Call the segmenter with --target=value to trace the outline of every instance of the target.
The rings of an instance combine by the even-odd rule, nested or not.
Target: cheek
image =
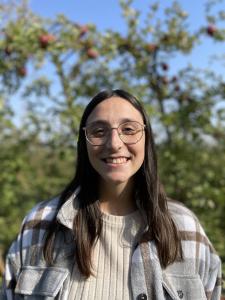
[[[133,166],[138,170],[140,168],[144,161],[145,155],[145,140],[141,141],[129,149],[130,151],[133,155]]]

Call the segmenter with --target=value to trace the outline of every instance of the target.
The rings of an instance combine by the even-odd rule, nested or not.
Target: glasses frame
[[[143,137],[143,133],[146,127],[146,125],[144,124],[142,124],[137,121],[125,121],[127,122],[122,122],[122,123],[117,126],[119,127],[109,127],[110,130],[116,129],[119,137],[122,142],[127,145],[130,145],[138,143],[142,138]],[[130,143],[124,142],[121,137],[124,134],[119,133],[118,128],[122,125],[126,123],[131,123],[129,122],[133,123],[132,122],[138,123],[142,128],[137,132],[142,131],[142,135],[141,136],[136,142]],[[87,132],[87,126],[86,126],[81,129],[83,129],[85,133],[85,137],[88,143],[89,142],[91,145],[96,146],[101,146],[105,145],[108,139],[108,137],[106,137],[106,141],[104,143],[100,144],[94,144],[88,139]]]

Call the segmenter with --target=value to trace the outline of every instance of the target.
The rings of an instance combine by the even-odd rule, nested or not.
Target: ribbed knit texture
[[[117,216],[106,214],[104,213],[102,218],[103,222],[103,226],[101,235],[95,246],[93,254],[93,261],[94,273],[96,277],[92,276],[86,280],[81,276],[76,264],[74,267],[71,286],[68,300],[99,300],[103,299],[116,300],[121,300],[132,299],[132,295],[130,279],[130,269],[132,253],[136,244],[141,227],[141,217],[139,211],[133,213],[125,216]]]

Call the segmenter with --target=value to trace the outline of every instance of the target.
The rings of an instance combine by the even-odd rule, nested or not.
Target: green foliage
[[[68,180],[72,177],[72,167],[74,164],[74,149],[68,148],[62,149],[62,147],[57,149],[56,141],[52,140],[49,144],[45,144],[41,143],[37,136],[31,135],[24,138],[20,136],[24,134],[20,131],[16,131],[4,137],[4,143],[1,147],[1,159],[2,163],[1,167],[2,173],[0,180],[1,193],[2,191],[0,225],[5,230],[1,230],[0,239],[1,247],[8,247],[12,240],[18,232],[22,219],[31,207],[37,202],[51,197],[59,193],[66,184]]]
[[[2,20],[0,40],[0,117],[1,165],[0,188],[2,192],[1,205],[0,225],[2,229],[0,235],[0,252],[5,252],[8,246],[17,233],[23,216],[38,201],[51,197],[60,192],[73,175],[74,169],[77,131],[84,105],[95,93],[104,88],[121,87],[130,91],[143,100],[155,130],[155,134],[159,155],[161,177],[169,196],[183,202],[195,211],[220,255],[225,263],[225,229],[224,224],[225,202],[224,198],[225,186],[225,175],[223,167],[225,163],[225,111],[224,106],[225,86],[224,79],[212,70],[196,69],[189,65],[172,72],[170,64],[172,56],[181,55],[183,59],[199,45],[209,39],[213,42],[224,44],[225,36],[223,11],[218,8],[215,1],[207,1],[205,8],[205,25],[191,31],[189,25],[189,16],[177,2],[172,3],[162,12],[160,2],[151,3],[144,19],[132,0],[121,0],[120,3],[127,29],[125,34],[110,29],[102,33],[92,24],[79,24],[61,15],[49,20],[36,15],[30,9],[26,1],[0,5],[0,16]],[[19,125],[15,126],[12,105],[13,98],[19,92],[22,99],[20,103],[25,107],[25,113]]]

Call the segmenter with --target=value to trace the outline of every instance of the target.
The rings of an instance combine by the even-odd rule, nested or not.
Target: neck
[[[103,182],[100,186],[100,209],[104,212],[115,215],[125,215],[131,213],[137,209],[133,193],[133,183],[131,182],[124,184],[111,185],[105,182]]]

